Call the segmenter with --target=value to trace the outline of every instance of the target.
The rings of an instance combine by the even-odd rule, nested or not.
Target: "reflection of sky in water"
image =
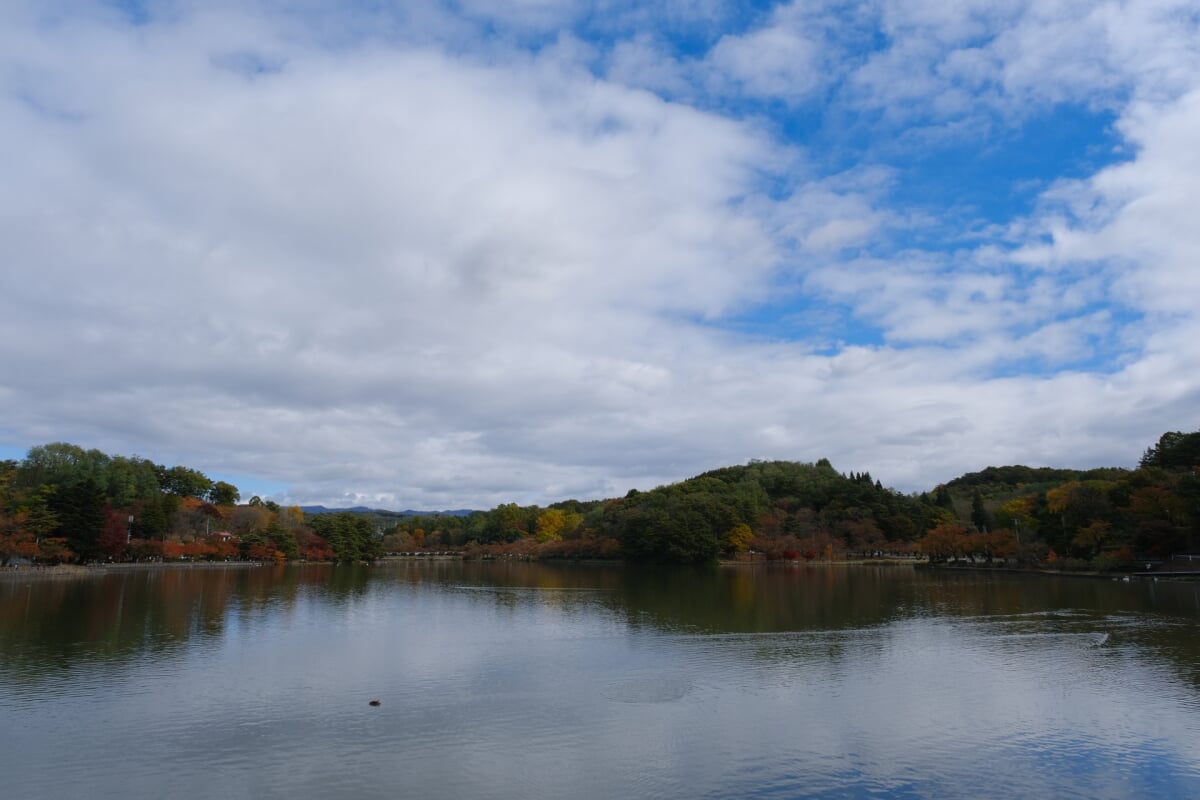
[[[232,597],[220,633],[183,639],[184,646],[136,651],[123,661],[80,659],[49,682],[13,683],[0,676],[0,766],[17,796],[325,797],[799,797],[1200,797],[1200,701],[1186,655],[1196,652],[1196,621],[1156,614],[1112,594],[1095,608],[1085,606],[1000,613],[857,613],[839,623],[821,608],[818,629],[719,632],[722,623],[676,604],[679,585],[662,597],[613,585],[505,585],[384,575],[337,593],[317,582],[282,594]],[[901,580],[898,603],[922,610],[920,578]],[[5,646],[26,648],[26,666],[36,656],[36,644],[6,635]],[[976,603],[970,584],[956,587],[960,611]],[[783,592],[770,601],[793,605],[801,595]],[[762,614],[763,595],[756,595],[746,613]],[[871,598],[866,584],[850,594]],[[946,586],[929,589],[943,602]],[[792,619],[784,607],[770,618]]]
[[[745,721],[742,730],[725,730],[725,745],[745,767],[734,780],[715,786],[712,796],[733,796],[739,784],[770,776],[745,796],[937,796],[1026,796],[1134,797],[1166,791],[1168,796],[1192,796],[1199,787],[1195,693],[1133,644],[1108,646],[1114,638],[1096,630],[1065,630],[1052,622],[1044,632],[1005,633],[1008,627],[991,620],[956,619],[951,622],[922,620],[834,636],[768,636],[757,652],[770,663],[744,679],[742,688],[725,697],[741,710],[720,708],[723,718]],[[757,758],[751,748],[765,740],[790,744]],[[1086,627],[1105,627],[1110,620],[1092,619]]]

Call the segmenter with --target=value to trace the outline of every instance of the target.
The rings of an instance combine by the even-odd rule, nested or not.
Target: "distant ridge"
[[[309,506],[299,506],[305,514],[355,513],[360,514],[375,514],[402,517],[417,517],[440,516],[465,517],[473,513],[473,509],[459,509],[436,511],[428,511],[410,510],[396,511],[384,509],[374,509],[363,506],[359,506],[344,508],[329,508],[322,505],[313,505]]]

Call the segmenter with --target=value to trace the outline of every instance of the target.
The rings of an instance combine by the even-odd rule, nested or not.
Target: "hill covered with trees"
[[[1168,559],[1175,554],[1200,552],[1200,433],[1169,432],[1146,450],[1135,470],[1106,468],[1083,471],[1034,468],[1021,466],[993,467],[964,475],[935,490],[936,502],[954,511],[957,522],[932,532],[934,538],[923,541],[923,549],[935,561],[979,555],[979,549],[970,543],[981,531],[1009,533],[1015,556],[1025,563],[1065,568],[1110,570],[1138,562]]]
[[[766,559],[829,558],[857,555],[923,553],[935,562],[961,559],[1087,569],[1119,569],[1140,561],[1200,550],[1200,433],[1172,432],[1147,449],[1136,469],[1103,468],[1084,471],[1016,466],[988,467],[914,496],[884,487],[868,473],[841,474],[828,462],[759,461],[713,470],[677,483],[608,500],[565,500],[546,507],[503,504],[491,510],[429,515],[378,512],[310,514],[255,497],[241,505],[238,489],[185,466],[169,467],[61,443],[34,447],[22,462],[0,462],[0,563],[19,557],[42,562],[145,559],[370,560],[384,553],[454,549],[478,556],[501,555],[535,558],[621,558],[633,562],[700,563],[753,553]]]
[[[164,466],[136,457],[113,456],[65,443],[53,443],[32,448],[23,462],[0,461],[0,566],[18,557],[42,563],[170,559],[350,559],[379,550],[375,526],[354,516],[332,515],[326,520],[307,520],[298,507],[284,508],[256,497],[241,505],[238,488],[185,466]]]

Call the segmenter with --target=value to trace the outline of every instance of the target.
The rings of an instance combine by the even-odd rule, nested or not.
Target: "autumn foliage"
[[[1200,449],[1200,434],[1173,433],[1148,450],[1137,471],[1112,468],[1082,471],[1014,466],[989,468],[962,476],[925,494],[905,495],[884,487],[867,473],[839,473],[824,459],[814,463],[761,461],[713,470],[681,482],[606,500],[567,500],[543,507],[504,503],[489,511],[410,516],[386,512],[310,514],[255,497],[239,506],[237,487],[211,480],[193,468],[164,466],[60,443],[34,447],[23,462],[0,462],[0,562],[139,561],[369,561],[387,553],[460,553],[479,558],[620,558],[636,562],[701,563],[717,559],[782,560],[925,556],[933,563],[1022,564],[1105,570],[1200,550],[1200,464],[1192,463]]]

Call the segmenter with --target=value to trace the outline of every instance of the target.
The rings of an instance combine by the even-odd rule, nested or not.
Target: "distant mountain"
[[[370,509],[361,506],[349,508],[340,508],[332,509],[319,504],[314,506],[300,506],[301,510],[306,514],[322,514],[348,512],[355,513],[370,512]]]
[[[314,505],[310,506],[299,506],[305,514],[312,514],[316,515],[338,513],[373,514],[384,516],[410,517],[446,516],[457,517],[465,517],[474,512],[470,509],[457,509],[437,511],[426,511],[410,510],[396,511],[384,509],[374,509],[363,506],[358,506],[346,508],[329,508],[322,505]]]

